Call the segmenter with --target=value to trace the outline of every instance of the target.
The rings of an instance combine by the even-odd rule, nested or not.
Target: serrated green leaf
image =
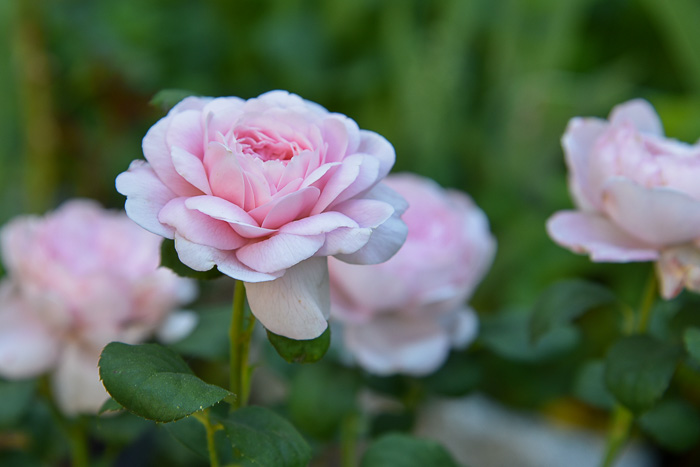
[[[671,451],[681,452],[692,448],[700,439],[700,416],[693,406],[682,400],[665,400],[640,417],[639,422],[642,429],[656,440],[660,444]]]
[[[166,112],[168,111],[178,103],[187,97],[198,95],[191,91],[179,89],[163,89],[157,93],[150,101],[150,105],[158,108]]]
[[[306,433],[320,439],[328,439],[335,435],[344,417],[357,410],[356,399],[360,384],[359,375],[347,369],[328,365],[321,363],[300,368],[292,382],[288,401],[289,415],[294,424]]]
[[[692,327],[685,330],[683,336],[684,345],[686,349],[689,354],[696,362],[700,363],[700,329],[698,328]]]
[[[98,412],[98,416],[106,412],[117,411],[122,410],[125,408],[123,406],[118,403],[113,399],[111,397],[105,401],[100,408]]]
[[[220,421],[233,449],[234,462],[245,467],[273,466],[278,467],[304,467],[311,461],[312,452],[309,446],[292,424],[267,408],[250,406],[239,409],[232,413],[225,419]]]
[[[0,380],[0,427],[8,427],[14,425],[28,409],[33,399],[36,389],[36,384],[35,380],[13,381]]]
[[[581,280],[565,280],[556,283],[547,288],[540,296],[533,309],[530,324],[530,335],[533,342],[537,342],[546,334],[556,328],[567,324],[587,311],[597,307],[615,302],[616,298],[612,292],[601,285]]]
[[[116,342],[108,344],[103,350],[99,362],[100,378],[111,397],[128,410],[141,417],[160,422],[171,422],[213,405],[230,395],[230,392],[220,387],[208,384],[196,377],[181,357],[171,350],[156,344],[129,345]]]
[[[361,467],[416,467],[420,466],[443,467],[458,467],[458,465],[445,448],[433,441],[418,438],[403,434],[388,434],[371,444],[367,450],[361,462]]]
[[[267,330],[268,339],[280,356],[290,363],[312,363],[321,359],[326,353],[330,345],[331,333],[329,325],[324,333],[315,339],[305,340],[296,340],[275,334]]]
[[[619,402],[633,412],[639,414],[651,408],[661,397],[667,388],[677,365],[681,353],[679,348],[665,343],[645,335],[636,335],[622,338],[616,342],[607,354],[605,366],[605,378],[606,386]]]
[[[208,271],[196,271],[183,264],[180,260],[176,250],[174,241],[169,239],[163,239],[161,246],[161,266],[169,268],[179,276],[201,280],[210,280],[220,278],[223,274],[215,267],[214,267]]]

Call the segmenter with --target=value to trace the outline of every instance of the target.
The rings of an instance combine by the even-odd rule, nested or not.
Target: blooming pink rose
[[[684,285],[693,290],[700,291],[700,256],[697,252],[700,242],[700,145],[691,145],[664,137],[661,122],[651,105],[643,100],[633,100],[613,108],[608,121],[595,118],[575,118],[570,121],[562,141],[568,167],[571,193],[578,210],[557,212],[547,223],[548,233],[554,241],[578,253],[588,253],[594,262],[656,261],[663,296],[668,299],[678,294]]]
[[[7,378],[21,379],[52,371],[52,382],[56,401],[65,413],[95,412],[108,397],[99,379],[97,364],[101,349],[111,341],[134,343],[144,340],[160,326],[174,307],[193,298],[196,291],[193,282],[180,278],[166,268],[159,268],[161,238],[139,228],[122,213],[105,211],[96,203],[85,200],[72,200],[44,217],[25,216],[14,219],[0,231],[0,248],[8,274],[0,284],[0,375]]]
[[[408,227],[408,237],[403,247],[393,258],[382,264],[361,267],[334,260],[329,260],[333,316],[343,323],[345,345],[367,371],[378,374],[401,373],[423,375],[434,371],[445,361],[451,347],[464,347],[475,337],[477,330],[477,316],[465,303],[490,266],[495,252],[495,241],[490,233],[487,218],[466,194],[453,190],[444,190],[431,180],[410,174],[387,176],[386,183],[409,201],[409,207],[403,217]]]
[[[116,181],[118,191],[127,196],[126,213],[144,228],[173,240],[181,262],[195,270],[204,271],[216,266],[220,272],[245,282],[249,303],[255,316],[272,332],[295,339],[317,338],[326,328],[329,311],[327,256],[335,256],[350,263],[379,263],[391,257],[403,243],[407,231],[399,216],[406,205],[400,197],[379,183],[389,171],[396,157],[392,145],[376,133],[359,129],[355,121],[284,91],[273,91],[247,101],[236,97],[184,99],[149,130],[142,143],[146,161],[135,161]]]

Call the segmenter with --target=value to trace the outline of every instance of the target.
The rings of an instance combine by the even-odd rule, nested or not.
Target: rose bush
[[[72,200],[44,217],[22,216],[8,223],[0,232],[0,249],[8,274],[0,284],[0,376],[16,379],[33,377],[51,370],[52,387],[57,404],[67,414],[96,412],[108,396],[99,379],[97,364],[101,349],[112,340],[133,343],[141,342],[162,326],[173,308],[194,298],[196,291],[194,282],[178,277],[168,269],[159,268],[161,238],[139,228],[122,213],[105,211],[98,204],[85,200]],[[170,332],[180,333],[168,322]]]
[[[575,118],[570,121],[562,141],[569,173],[569,187],[578,210],[558,212],[547,221],[547,231],[554,241],[578,253],[588,253],[593,261],[605,262],[655,261],[663,295],[666,299],[677,295],[685,286],[693,290],[700,291],[700,158],[700,145],[692,145],[664,137],[661,122],[651,105],[644,100],[634,100],[615,107],[607,121],[595,118]]]
[[[385,183],[408,200],[409,206],[403,217],[408,227],[408,236],[404,245],[394,257],[382,264],[361,267],[329,259],[333,316],[343,323],[345,345],[362,367],[373,373],[385,375],[395,373],[422,375],[432,372],[444,362],[451,347],[464,347],[476,336],[478,324],[476,315],[465,303],[490,266],[495,252],[495,241],[489,230],[487,218],[466,194],[453,190],[444,190],[431,180],[410,174],[388,176]]]
[[[326,329],[329,310],[327,256],[335,256],[347,262],[367,264],[385,261],[396,252],[405,239],[406,229],[400,217],[405,201],[379,183],[390,170],[396,157],[392,145],[376,133],[359,129],[355,121],[287,92],[273,91],[247,101],[236,97],[214,98],[185,98],[149,130],[142,143],[146,162],[137,160],[116,181],[118,191],[127,197],[126,214],[149,231],[173,239],[181,262],[199,272],[216,267],[224,274],[245,282],[251,311],[269,331],[295,339],[314,339]]]

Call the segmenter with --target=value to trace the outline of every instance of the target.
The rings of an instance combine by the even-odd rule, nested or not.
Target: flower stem
[[[250,341],[255,322],[255,318],[251,315],[247,325],[245,323],[245,302],[246,298],[244,284],[242,281],[236,281],[233,302],[233,313],[229,332],[230,344],[230,389],[236,396],[232,406],[232,411],[246,405],[249,393],[250,385],[250,373],[248,361]]]
[[[608,435],[605,455],[601,467],[612,467],[620,451],[624,446],[629,437],[634,419],[633,415],[625,408],[621,404],[616,404],[614,408],[611,424]],[[644,334],[647,330],[652,310],[657,294],[657,285],[655,272],[653,268],[643,293],[636,322],[636,327],[625,327],[625,334]]]
[[[355,413],[350,413],[344,417],[341,423],[341,467],[355,467],[358,465],[357,458],[357,439],[358,433],[359,415]]]
[[[194,413],[193,415],[204,427],[206,432],[207,444],[210,460],[210,467],[219,467],[220,463],[218,457],[214,436],[217,431],[222,428],[220,424],[212,425],[210,418],[209,410],[205,409],[204,411]]]

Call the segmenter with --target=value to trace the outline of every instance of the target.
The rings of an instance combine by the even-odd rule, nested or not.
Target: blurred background
[[[493,351],[484,355],[480,389],[511,405],[560,413],[553,402],[570,394],[577,363],[606,347],[605,317],[590,317],[591,335],[599,350],[579,346],[559,347],[552,360],[541,361],[542,352],[527,353],[520,347],[528,345],[519,333],[520,318],[546,286],[565,277],[584,277],[609,285],[629,303],[636,305],[650,265],[599,265],[559,248],[546,236],[544,221],[557,210],[571,207],[559,139],[572,116],[606,116],[614,105],[637,96],[648,99],[658,110],[669,136],[693,143],[700,135],[700,3],[693,0],[356,0],[202,0],[195,2],[184,0],[5,0],[0,3],[0,224],[23,212],[46,212],[68,197],[91,197],[114,209],[123,207],[124,199],[114,189],[114,178],[141,155],[141,138],[164,111],[148,102],[161,89],[187,90],[199,95],[253,97],[272,89],[285,89],[355,119],[361,127],[379,132],[396,146],[396,171],[414,171],[469,193],[487,214],[500,247],[493,268],[471,303],[484,318],[482,346]],[[498,335],[490,339],[488,330],[498,328]]]

